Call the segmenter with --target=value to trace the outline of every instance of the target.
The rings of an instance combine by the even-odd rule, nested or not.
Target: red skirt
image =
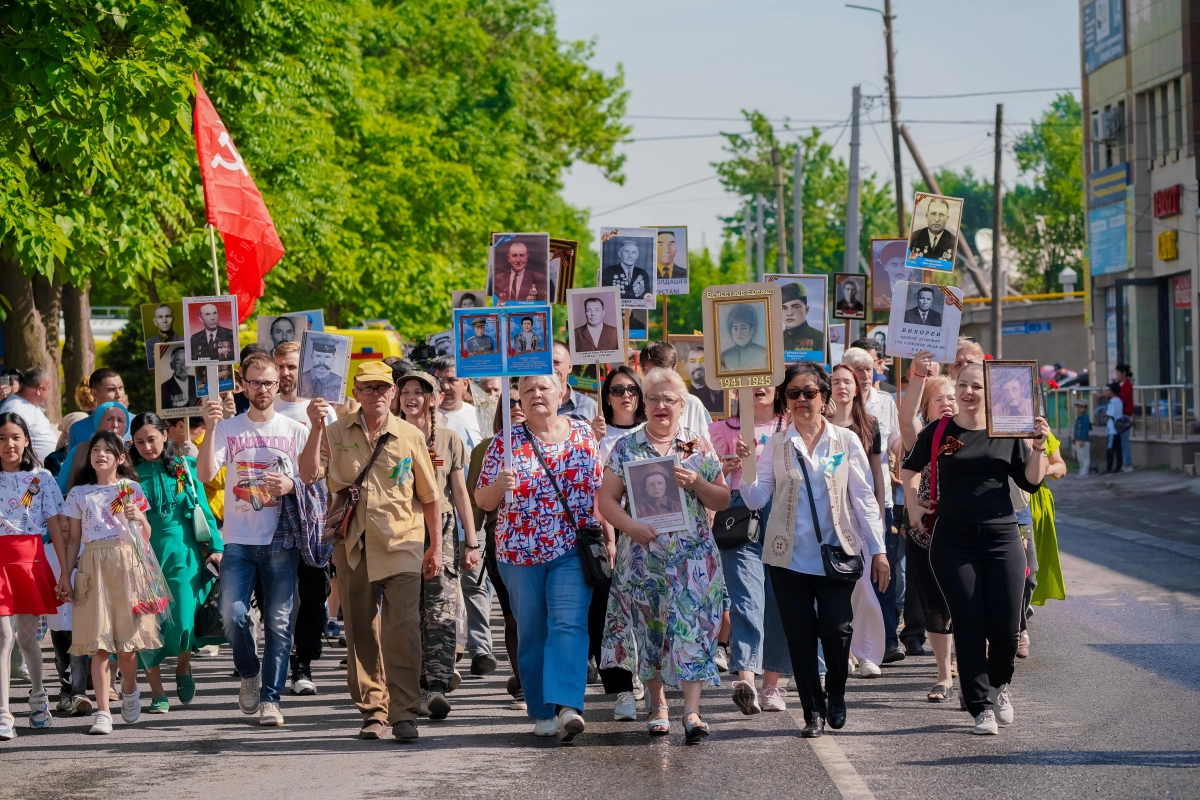
[[[56,599],[55,588],[57,582],[47,561],[41,537],[36,535],[2,535],[0,539],[0,616],[54,614],[61,603]]]

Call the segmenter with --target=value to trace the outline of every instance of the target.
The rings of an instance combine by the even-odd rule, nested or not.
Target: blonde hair
[[[300,352],[301,347],[299,343],[292,341],[283,342],[275,346],[272,356],[276,358]]]
[[[79,382],[74,391],[74,397],[76,405],[84,412],[93,412],[97,405],[89,384],[89,378],[85,376]]]
[[[865,349],[854,347],[845,349],[841,363],[852,368],[859,367],[873,368],[875,360],[872,354]]]
[[[956,350],[956,361],[960,360],[962,354],[969,354],[975,356],[977,362],[982,362],[984,359],[984,351],[982,347],[979,343],[964,336],[960,336],[958,342]]]
[[[921,391],[919,407],[922,419],[926,422],[932,421],[929,417],[928,406],[934,395],[939,391],[946,387],[950,388],[952,395],[954,392],[954,386],[955,382],[948,376],[944,375],[936,375],[926,379]]]
[[[683,396],[688,395],[688,389],[681,376],[675,370],[657,367],[646,372],[642,380],[644,392],[648,395],[652,387],[662,383],[668,383]]]

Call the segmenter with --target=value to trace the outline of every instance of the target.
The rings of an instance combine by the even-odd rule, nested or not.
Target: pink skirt
[[[55,614],[60,603],[55,594],[56,579],[48,562],[41,537],[36,535],[0,535],[0,616],[25,615],[37,616]]]

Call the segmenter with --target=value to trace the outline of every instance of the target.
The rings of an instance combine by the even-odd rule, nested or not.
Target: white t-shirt
[[[601,463],[607,463],[608,457],[616,443],[619,439],[634,432],[642,427],[644,423],[639,424],[628,428],[618,426],[611,424],[606,425],[606,430],[605,435],[598,441],[600,458]]]
[[[281,473],[298,482],[297,459],[308,438],[307,428],[289,417],[276,413],[269,421],[262,423],[253,422],[247,413],[220,421],[214,431],[214,454],[217,467],[227,465],[224,499],[225,510],[222,537],[226,544],[253,545],[267,545],[271,543],[278,523],[279,499],[268,494],[264,483],[268,472]]]
[[[275,411],[302,424],[307,430],[311,430],[311,424],[307,414],[307,408],[311,401],[307,398],[299,398],[295,401],[285,401],[278,394],[273,401]],[[337,416],[331,404],[326,419],[327,427],[337,421]]]
[[[464,403],[461,408],[455,411],[441,411],[447,418],[461,426],[468,433],[468,439],[463,441],[469,453],[482,439],[477,412],[474,406]]]
[[[882,451],[881,456],[881,464],[885,482],[890,486],[887,454],[894,443],[901,438],[898,420],[898,414],[895,402],[891,395],[872,387],[865,404],[866,411],[878,420]],[[884,495],[887,509],[893,507],[893,493],[885,490]]]
[[[29,428],[32,446],[35,453],[42,462],[55,450],[59,436],[59,431],[48,419],[41,408],[37,407],[19,395],[13,394],[0,405],[0,412],[10,412],[15,413],[23,418]]]
[[[1123,415],[1123,403],[1119,397],[1114,397],[1109,400],[1106,409],[1106,433],[1116,435],[1115,421]]]
[[[0,472],[0,535],[42,535],[47,533],[47,519],[62,513],[63,499],[54,477],[45,469],[37,468],[27,472]],[[21,504],[26,495],[30,496],[28,504]]]
[[[122,511],[113,514],[111,504],[124,492],[123,504],[133,502],[144,513],[149,507],[139,482],[123,479],[112,485],[78,485],[72,488],[65,501],[62,513],[68,517],[81,520],[82,543],[118,538],[122,535],[126,521]]]
[[[709,440],[709,428],[712,422],[711,416],[698,396],[688,393],[684,394],[685,406],[681,416],[681,426],[702,438]]]

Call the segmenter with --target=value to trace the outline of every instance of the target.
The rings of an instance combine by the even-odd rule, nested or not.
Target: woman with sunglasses
[[[855,582],[827,575],[822,545],[838,548],[846,555],[857,555],[862,547],[868,553],[872,580],[884,591],[891,579],[883,538],[883,524],[866,453],[857,434],[828,422],[822,413],[832,394],[830,377],[819,364],[807,362],[789,365],[783,385],[792,424],[769,440],[758,463],[754,482],[741,481],[741,495],[748,508],[762,508],[771,500],[774,508],[766,526],[763,553],[784,627],[806,723],[800,734],[807,739],[821,736],[827,719],[831,728],[840,729],[846,722],[845,690],[853,617],[851,600]],[[818,672],[817,639],[821,642],[827,666],[824,688]],[[738,454],[744,458],[750,451],[744,442],[738,442]]]
[[[724,590],[720,561],[706,510],[723,511],[729,504],[729,493],[711,442],[681,425],[686,387],[677,372],[657,367],[647,373],[643,382],[648,419],[645,427],[618,440],[609,457],[599,498],[599,510],[606,520],[626,534],[619,540],[603,640],[602,667],[620,667],[638,674],[647,687],[648,733],[665,736],[670,730],[664,683],[683,690],[684,700],[683,724],[688,745],[706,737],[710,731],[698,713],[702,683],[721,684],[715,659]],[[684,491],[688,529],[664,534],[630,516],[621,503],[627,491],[627,467],[634,461],[675,455],[678,460],[672,475]],[[623,646],[631,627],[636,650]]]

